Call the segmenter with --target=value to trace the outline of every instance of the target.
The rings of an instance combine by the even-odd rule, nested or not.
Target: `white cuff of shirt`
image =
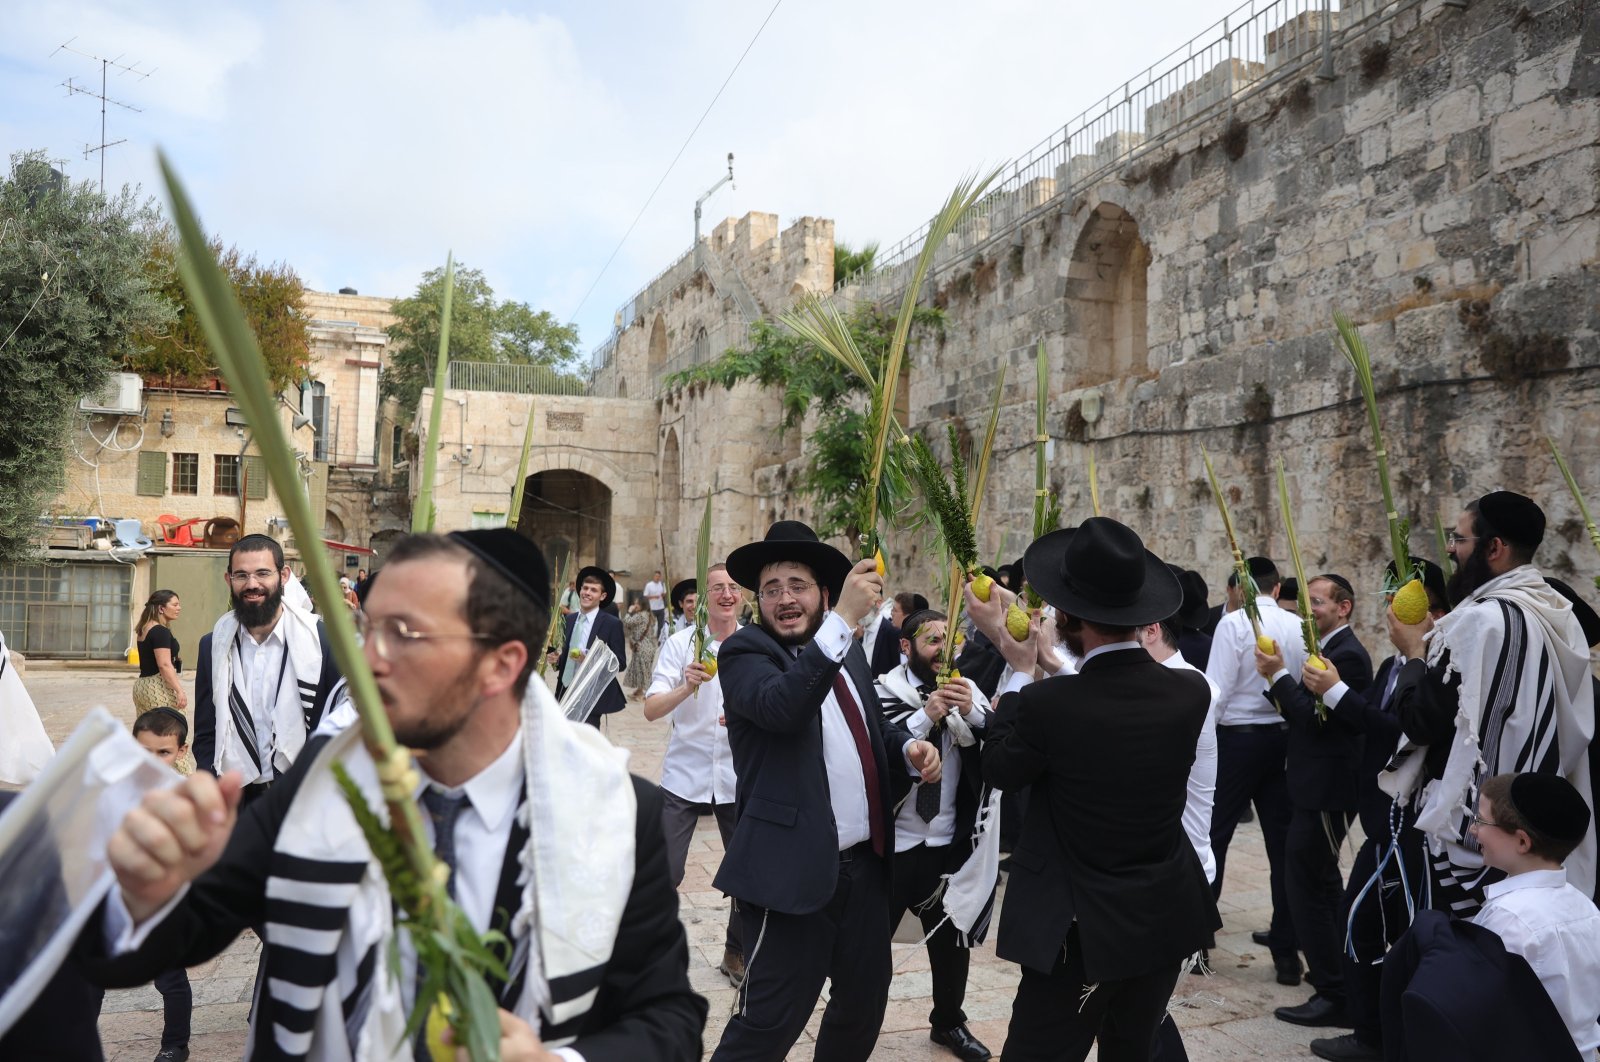
[[[1006,694],[1018,692],[1023,688],[1031,684],[1034,680],[1031,674],[1013,671],[1006,681],[998,690],[994,700],[997,701]]]
[[[1336,708],[1339,702],[1349,689],[1348,685],[1342,680],[1333,685],[1323,696],[1322,700],[1327,707]]]
[[[1276,685],[1279,680],[1290,676],[1289,670],[1285,667],[1277,670],[1269,679],[1269,688]]]
[[[579,1052],[572,1048],[568,1047],[559,1048],[554,1051],[555,1056],[567,1062],[587,1062]]]
[[[105,936],[107,957],[115,958],[137,950],[154,930],[176,906],[188,892],[190,885],[184,884],[175,896],[140,925],[135,928],[131,914],[126,907],[119,888],[114,883],[107,897],[103,920],[103,931]]]
[[[921,779],[920,771],[911,765],[908,752],[909,745],[914,741],[919,739],[914,738],[910,741],[907,741],[901,748],[902,759],[906,766],[909,776],[915,779]]]
[[[813,639],[814,643],[819,645],[830,659],[836,662],[843,660],[850,645],[853,640],[850,627],[836,612],[830,611],[824,619]]]
[[[933,723],[923,709],[919,709],[906,719],[906,727],[913,737],[920,740],[925,739],[927,735],[932,729]]]
[[[969,726],[976,727],[981,727],[986,725],[988,716],[986,709],[975,702],[971,707],[969,714],[963,717]]]

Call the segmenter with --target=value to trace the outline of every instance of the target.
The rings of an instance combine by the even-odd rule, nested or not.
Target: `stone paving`
[[[1267,926],[1269,906],[1265,857],[1257,827],[1241,826],[1229,851],[1227,888],[1220,906],[1225,924],[1212,955],[1213,977],[1181,977],[1174,1009],[1190,1058],[1198,1062],[1231,1062],[1238,1059],[1297,1060],[1311,1057],[1305,1045],[1314,1036],[1336,1035],[1337,1030],[1308,1030],[1274,1020],[1272,1008],[1304,1002],[1311,990],[1276,985],[1269,956],[1250,941],[1249,931]],[[681,892],[681,913],[691,947],[691,984],[711,1002],[705,1039],[708,1057],[728,1017],[734,992],[717,969],[728,902],[710,886],[723,852],[713,820],[707,816],[696,831]],[[194,993],[192,1057],[196,1062],[219,1062],[241,1058],[260,944],[248,932],[218,957],[189,971]],[[59,745],[88,707],[101,703],[130,724],[133,717],[130,689],[133,676],[124,668],[63,667],[35,661],[24,679],[40,710],[47,732]],[[895,945],[896,972],[889,1007],[874,1058],[888,1060],[938,1060],[952,1057],[929,1043],[926,1021],[930,983],[925,951],[908,945]],[[150,987],[108,992],[99,1025],[109,1062],[152,1059],[158,1049],[162,1023],[160,994]],[[974,952],[966,1006],[973,1032],[999,1054],[1018,977],[1017,967],[996,958],[992,941]],[[648,724],[635,704],[608,723],[611,740],[632,750],[632,769],[646,778],[657,778],[668,732],[666,723]],[[820,1005],[791,1058],[807,1059],[821,1011]]]

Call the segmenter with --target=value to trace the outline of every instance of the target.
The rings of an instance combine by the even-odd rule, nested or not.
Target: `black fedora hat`
[[[1181,627],[1199,629],[1204,627],[1209,617],[1209,606],[1207,598],[1207,587],[1203,578],[1197,571],[1184,569],[1178,566],[1169,564],[1169,567],[1178,578],[1182,592],[1182,603],[1176,615],[1177,621]]]
[[[609,572],[598,566],[589,565],[583,567],[578,570],[575,577],[576,586],[580,591],[586,579],[593,578],[599,581],[603,588],[603,596],[598,606],[603,607],[614,599],[616,594],[616,582]]]
[[[845,579],[854,563],[840,550],[820,540],[809,526],[800,521],[784,520],[772,524],[764,539],[741,546],[729,555],[726,562],[727,571],[738,584],[753,592],[759,592],[761,572],[767,565],[780,562],[792,562],[806,565],[812,569],[819,584],[829,590],[830,605],[837,603]]]
[[[698,578],[689,578],[677,582],[672,588],[670,594],[670,601],[674,610],[680,608],[686,596],[692,593],[697,593]]]
[[[1110,518],[1092,517],[1076,528],[1054,531],[1036,540],[1027,550],[1024,561],[1028,583],[1045,601],[1067,615],[1106,626],[1132,627],[1160,621],[1179,612],[1184,593],[1177,577],[1159,557],[1144,548],[1139,536],[1130,528]]]

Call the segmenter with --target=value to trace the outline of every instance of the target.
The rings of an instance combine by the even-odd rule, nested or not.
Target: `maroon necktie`
[[[882,807],[877,768],[861,711],[850,691],[842,672],[836,672],[833,682],[834,693],[854,740],[864,775],[869,815],[871,844],[875,853],[881,857],[885,854],[882,819]]]

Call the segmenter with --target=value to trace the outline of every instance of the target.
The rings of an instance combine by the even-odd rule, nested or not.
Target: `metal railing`
[[[590,393],[589,382],[583,375],[563,373],[544,365],[452,361],[449,365],[449,388],[457,390],[510,393],[582,396]]]
[[[1198,123],[1229,113],[1244,98],[1316,66],[1318,76],[1332,78],[1334,44],[1347,45],[1350,37],[1422,0],[1247,0],[1219,22],[1123,84],[1006,166],[990,194],[970,211],[938,251],[935,268],[969,257],[1061,198],[1093,185],[1134,157],[1161,148]],[[878,254],[871,265],[836,284],[836,293],[850,301],[880,302],[901,293],[928,233],[929,222]]]

